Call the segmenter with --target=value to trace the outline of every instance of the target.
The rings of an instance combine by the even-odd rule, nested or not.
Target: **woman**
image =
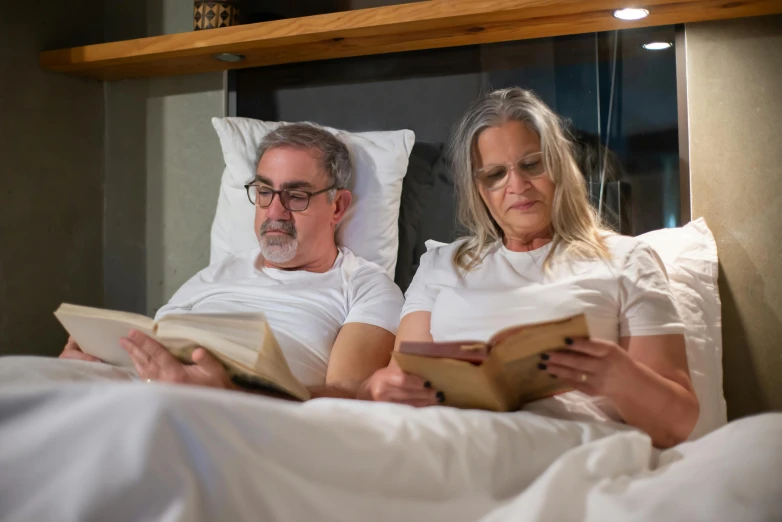
[[[592,339],[572,339],[567,350],[541,355],[540,369],[572,386],[576,390],[534,403],[532,408],[563,416],[583,413],[600,419],[622,421],[648,433],[657,447],[669,447],[686,439],[697,421],[699,407],[689,376],[683,331],[662,265],[649,246],[633,238],[616,235],[601,227],[587,199],[584,182],[559,119],[534,93],[513,87],[491,93],[474,104],[457,128],[451,147],[459,201],[459,216],[470,237],[432,249],[425,255],[407,293],[396,342],[471,339],[478,335],[485,339],[501,327],[536,320],[571,311],[586,312]],[[443,396],[418,377],[406,374],[393,364],[372,376],[363,386],[362,397],[425,407],[443,401]]]

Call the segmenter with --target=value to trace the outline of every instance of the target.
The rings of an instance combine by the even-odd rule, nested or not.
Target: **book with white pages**
[[[201,346],[223,363],[226,369],[231,376],[261,389],[290,396],[300,400],[308,400],[311,394],[293,375],[263,313],[230,314],[169,314],[156,321],[143,315],[126,312],[107,310],[64,303],[53,313],[84,352],[115,366],[133,369],[133,364],[129,355],[119,344],[120,339],[128,336],[131,330],[136,330],[153,338],[164,346],[170,353],[183,362],[190,363],[193,350]]]

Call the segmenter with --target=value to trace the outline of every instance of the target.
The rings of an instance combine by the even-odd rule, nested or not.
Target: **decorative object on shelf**
[[[233,26],[239,24],[238,16],[239,10],[237,3],[233,0],[212,1],[194,0],[194,30],[203,30]]]

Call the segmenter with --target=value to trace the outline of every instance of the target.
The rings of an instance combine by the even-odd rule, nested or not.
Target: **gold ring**
[[[582,373],[580,376],[580,382],[584,383],[588,380],[588,376],[586,373]]]

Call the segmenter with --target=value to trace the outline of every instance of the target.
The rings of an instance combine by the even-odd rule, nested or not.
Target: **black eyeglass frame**
[[[335,184],[318,191],[312,192],[296,189],[288,189],[276,190],[266,186],[264,188],[273,194],[268,204],[264,206],[259,204],[257,201],[253,201],[250,192],[251,187],[260,188],[260,184],[252,183],[244,185],[246,190],[247,196],[251,204],[260,208],[268,208],[272,203],[275,196],[278,196],[283,207],[290,212],[301,212],[306,210],[309,206],[310,202],[313,197],[337,188]],[[289,207],[288,198],[283,196],[283,194],[290,195],[291,192],[299,193],[307,196],[307,201],[304,208],[294,210]]]

